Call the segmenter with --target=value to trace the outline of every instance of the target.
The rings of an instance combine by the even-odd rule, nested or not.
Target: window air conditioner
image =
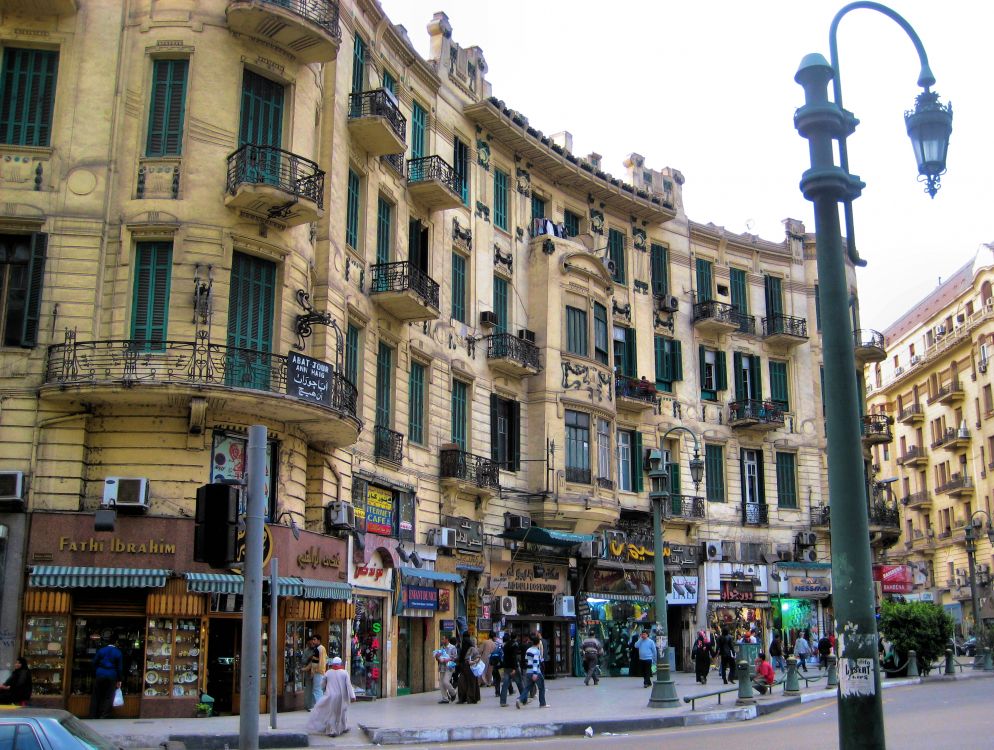
[[[104,481],[104,487],[102,505],[115,507],[119,510],[124,509],[132,509],[144,512],[149,509],[149,479],[142,478],[107,477]]]
[[[555,602],[555,615],[559,617],[575,617],[576,613],[575,608],[575,597],[561,595],[556,597]]]
[[[350,529],[355,528],[355,511],[354,507],[351,503],[340,501],[335,501],[325,507],[325,526],[327,531]]]
[[[0,501],[19,501],[23,499],[24,481],[24,474],[20,471],[4,471],[0,473]]]
[[[595,539],[580,544],[578,556],[585,559],[595,559],[600,557],[600,539]]]
[[[798,546],[805,547],[811,547],[817,545],[817,535],[813,532],[803,531],[798,533],[796,538]]]
[[[436,528],[434,538],[436,547],[451,549],[456,546],[456,530],[450,527]]]
[[[498,317],[495,311],[482,311],[480,314],[480,326],[486,328],[492,328],[498,325]]]
[[[812,548],[808,548],[800,551],[799,556],[799,561],[813,563],[817,561],[817,557],[816,550]]]
[[[514,616],[518,614],[518,602],[516,597],[512,596],[502,596],[498,598],[499,611],[502,616]]]
[[[518,337],[519,339],[535,344],[536,336],[534,331],[527,329],[518,329]]]
[[[721,561],[723,558],[721,543],[716,541],[703,542],[703,554],[706,561]]]
[[[669,295],[658,298],[657,308],[661,311],[671,313],[678,311],[679,305],[679,301],[678,297]]]
[[[530,517],[526,516],[507,513],[504,517],[504,525],[505,531],[524,529],[528,529],[532,526]]]

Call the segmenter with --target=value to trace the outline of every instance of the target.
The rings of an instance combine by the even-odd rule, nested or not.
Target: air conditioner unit
[[[486,328],[492,328],[498,325],[498,317],[495,311],[482,311],[480,314],[480,326]]]
[[[935,336],[942,336],[946,334],[946,329],[944,325],[939,325],[935,327]]]
[[[441,548],[452,549],[456,547],[456,529],[449,527],[444,527],[436,529],[434,538],[436,546]]]
[[[578,557],[586,559],[596,559],[600,557],[601,549],[601,544],[599,539],[595,539],[593,540],[584,542],[580,544],[579,548]]]
[[[817,543],[817,534],[814,532],[802,531],[797,534],[796,538],[798,546],[805,547],[814,547]]]
[[[605,259],[605,266],[609,274],[613,277],[616,272],[616,266],[615,262],[611,259]]]
[[[904,368],[900,366],[899,366],[895,368],[894,372],[895,376],[899,376],[903,374],[904,370]]]
[[[530,528],[532,524],[530,517],[521,515],[506,513],[504,516],[504,525],[505,531],[517,530]]]
[[[679,301],[678,297],[670,295],[661,297],[658,299],[657,306],[660,311],[671,313],[678,311],[679,307]]]
[[[706,561],[721,561],[723,558],[721,542],[715,541],[707,541],[703,543],[703,555]]]
[[[988,360],[981,360],[978,364],[978,370],[982,373],[986,373],[988,368]]]
[[[744,572],[746,576],[755,577],[757,574],[757,566],[753,565],[745,565],[744,568]]]
[[[115,507],[119,510],[128,509],[147,511],[149,507],[149,480],[145,478],[107,477],[104,481],[104,487],[102,505]]]
[[[535,343],[536,337],[535,332],[531,330],[527,329],[518,329],[518,338],[533,344]]]
[[[351,503],[340,501],[335,501],[325,507],[325,526],[327,531],[349,529],[355,528],[355,512],[354,507]]]
[[[512,596],[502,596],[497,597],[497,601],[499,612],[502,616],[514,616],[518,614],[518,602],[516,597]]]
[[[4,471],[0,473],[0,501],[19,501],[23,499],[24,481],[24,474],[20,471]]]
[[[554,611],[556,616],[561,617],[576,617],[575,602],[575,597],[571,596],[560,595],[555,598],[555,607]]]
[[[815,549],[811,548],[807,548],[799,551],[798,560],[801,562],[813,563],[817,561],[817,554]]]
[[[921,356],[916,354],[910,356],[910,363],[913,365],[918,364],[921,360]]]
[[[961,313],[960,313],[956,315],[956,323],[961,324],[965,323],[965,315]]]
[[[778,546],[776,553],[779,561],[786,562],[792,562],[794,559],[793,549],[791,547],[783,546]]]

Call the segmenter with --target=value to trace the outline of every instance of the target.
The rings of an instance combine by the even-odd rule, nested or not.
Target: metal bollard
[[[738,696],[736,701],[736,705],[751,705],[755,703],[752,682],[750,677],[748,661],[738,661],[736,667],[736,671],[738,683]]]
[[[915,678],[920,677],[918,666],[917,653],[913,650],[908,650],[908,657],[907,677],[913,677]]]
[[[800,694],[799,681],[797,671],[797,659],[792,656],[787,659],[787,671],[784,686],[784,695],[792,696]]]
[[[994,660],[992,660],[992,651],[990,647],[986,647],[983,649],[984,657],[984,671],[994,671]]]
[[[827,656],[828,666],[826,689],[836,688],[839,684],[837,657],[834,655]]]
[[[955,669],[953,653],[952,649],[947,648],[945,651],[945,667],[944,676],[955,676]]]

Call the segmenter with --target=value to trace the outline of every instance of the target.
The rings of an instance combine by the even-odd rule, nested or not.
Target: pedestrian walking
[[[786,661],[783,652],[783,643],[778,634],[775,632],[769,645],[769,653],[774,669],[786,670]]]
[[[501,668],[503,661],[503,638],[499,633],[495,633],[493,639],[496,645],[496,647],[489,657],[488,666],[491,673],[491,685],[495,691],[495,695],[499,697],[501,681]]]
[[[103,719],[110,718],[113,706],[114,692],[121,687],[123,676],[123,656],[121,650],[108,637],[101,648],[96,653],[93,660],[94,670],[94,682],[93,693],[91,697],[91,718]]]
[[[591,630],[581,645],[581,651],[583,656],[584,680],[585,686],[589,686],[591,680],[593,680],[595,686],[599,684],[600,676],[600,669],[599,665],[600,659],[603,654],[603,646],[600,641],[596,638],[593,630]]]
[[[828,665],[828,658],[832,651],[832,645],[830,640],[827,635],[824,635],[818,642],[817,648],[819,657],[819,668],[827,670]]]
[[[526,663],[525,685],[532,684],[537,691],[540,708],[547,708],[545,682],[543,671],[541,640],[538,634],[532,634],[531,639],[531,645],[525,653]],[[516,703],[518,709],[528,703],[527,691],[520,693]]]
[[[641,670],[639,661],[638,646],[640,638],[641,627],[639,623],[635,622],[629,638],[629,676],[641,677]]]
[[[522,677],[522,653],[519,641],[509,630],[505,635],[503,649],[503,678],[498,693],[501,707],[506,707],[508,693],[513,683],[517,688],[517,692],[520,697],[525,695]]]
[[[735,650],[734,640],[727,627],[722,629],[722,633],[718,643],[718,652],[720,660],[719,672],[724,684],[736,681]]]
[[[655,662],[657,658],[657,650],[655,640],[649,637],[649,632],[643,630],[640,635],[638,645],[638,652],[640,671],[643,678],[643,685],[646,689],[651,686],[652,670],[652,666]]]
[[[349,677],[344,669],[341,657],[334,657],[327,672],[321,676],[321,686],[322,696],[315,705],[306,725],[308,733],[326,734],[331,737],[336,737],[349,731],[347,720],[349,705],[357,699]]]
[[[766,694],[775,682],[775,674],[771,665],[766,659],[766,654],[760,650],[755,664],[756,674],[753,683],[753,688],[761,694]]]
[[[463,637],[458,656],[457,702],[461,704],[466,703],[474,704],[480,701],[480,693],[478,675],[474,673],[473,668],[480,660],[480,652],[476,645],[475,639],[466,632]]]
[[[450,636],[440,648],[433,652],[438,668],[439,689],[442,696],[438,703],[445,704],[455,701],[457,692],[453,684],[453,679],[458,658],[457,638]]]
[[[306,670],[309,676],[309,683],[306,698],[306,708],[310,712],[322,696],[327,660],[327,652],[321,641],[321,637],[313,633],[308,641],[310,653]]]
[[[811,651],[811,647],[807,635],[807,631],[802,631],[795,640],[794,645],[794,653],[797,659],[798,665],[804,672],[808,672],[806,663]]]
[[[479,643],[480,658],[484,661],[485,667],[483,674],[479,679],[481,687],[485,685],[489,687],[493,685],[493,667],[491,663],[491,657],[497,647],[494,633],[488,633],[486,637]]]
[[[21,656],[15,660],[13,672],[0,687],[0,703],[21,706],[28,705],[32,692],[32,676],[25,657]]]
[[[691,652],[691,656],[695,663],[695,671],[697,683],[706,684],[708,675],[712,664],[712,660],[715,654],[714,645],[707,630],[701,629],[698,633],[697,638]]]

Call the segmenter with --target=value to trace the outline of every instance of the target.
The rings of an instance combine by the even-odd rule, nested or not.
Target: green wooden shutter
[[[726,357],[725,352],[719,350],[716,354],[717,386],[717,390],[722,391],[727,389],[727,378]]]
[[[608,238],[608,247],[610,259],[614,262],[615,268],[611,278],[618,283],[623,284],[626,282],[626,266],[625,235],[619,231],[614,229],[609,229]]]
[[[760,448],[755,451],[756,455],[757,473],[758,497],[761,505],[766,505],[764,470],[763,453]]]
[[[531,199],[531,219],[540,218],[545,218],[545,201],[535,194],[532,194]]]
[[[381,194],[378,198],[377,211],[377,241],[376,260],[377,264],[385,264],[391,262],[392,226],[393,206]]]
[[[362,37],[356,34],[354,41],[353,54],[352,82],[351,93],[356,94],[360,93],[364,90],[366,57],[367,53],[366,43]]]
[[[816,324],[817,330],[821,331],[821,317],[820,294],[819,285],[815,283],[814,288],[815,307],[816,315]]]
[[[408,259],[413,266],[424,273],[428,274],[429,256],[429,241],[428,226],[424,224],[418,219],[409,219]]]
[[[188,61],[183,60],[157,60],[153,63],[152,84],[146,151],[146,156],[151,157],[173,156],[181,154]]]
[[[682,496],[682,490],[681,471],[679,461],[679,449],[676,453],[677,459],[668,463],[668,468],[670,480],[670,487],[671,495],[678,498]]]
[[[724,469],[723,446],[708,444],[705,447],[705,471],[706,497],[709,502],[725,502],[724,483]]]
[[[167,334],[168,312],[172,257],[172,245],[168,242],[143,242],[136,245],[135,276],[131,337],[134,341],[143,345],[146,351],[163,351]]]
[[[635,328],[625,328],[625,348],[624,367],[623,374],[634,379],[638,377],[637,355],[636,332]]]
[[[695,265],[696,268],[697,302],[705,302],[712,300],[712,263],[705,259],[697,258]]]
[[[467,406],[468,386],[464,381],[454,380],[452,392],[452,419],[451,440],[464,452],[467,448]]]
[[[750,370],[753,389],[751,394],[749,394],[749,398],[758,401],[763,401],[761,358],[757,355],[751,355],[751,361]]]
[[[564,210],[564,227],[568,237],[577,237],[580,232],[580,217],[578,215],[568,210]]]
[[[735,401],[742,401],[749,398],[749,394],[746,393],[742,356],[741,352],[734,352],[733,357],[733,365],[735,385]]]
[[[380,341],[378,349],[376,383],[375,422],[376,426],[392,429],[392,400],[391,396],[393,371],[393,350],[386,344]]]
[[[409,442],[420,444],[424,442],[424,396],[425,366],[417,362],[412,362],[409,378],[409,407],[408,436]]]
[[[507,470],[517,472],[520,468],[520,450],[521,446],[520,433],[520,409],[521,405],[519,401],[514,401],[510,403],[510,416],[508,428],[508,433],[510,453],[509,459],[511,463]]]
[[[736,268],[730,268],[730,302],[734,306],[743,314],[748,314],[749,309],[747,289],[746,274],[744,270]]]
[[[354,249],[358,248],[359,219],[360,203],[360,177],[350,168],[348,172],[347,193],[347,199],[346,234],[345,239],[347,244]]]
[[[493,308],[497,318],[497,323],[494,329],[494,334],[506,333],[509,329],[508,292],[508,286],[507,281],[503,278],[498,276],[494,276],[493,283]]]
[[[468,205],[469,197],[469,146],[458,138],[455,138],[453,147],[454,157],[454,167],[455,177],[459,185],[461,198],[463,203]]]
[[[382,74],[382,88],[387,90],[396,95],[396,80],[392,74],[385,69]]]
[[[664,338],[660,336],[655,336],[654,343],[656,385],[658,389],[669,390],[669,384],[672,380],[669,376],[669,362]]]
[[[0,80],[0,142],[13,145],[40,147],[48,147],[51,141],[51,129],[59,55],[56,51],[7,47],[4,51],[2,76]]]
[[[284,99],[284,88],[282,84],[254,73],[246,69],[243,74],[242,103],[239,137],[239,145],[251,144],[261,146],[281,148]]]
[[[503,453],[502,435],[499,428],[502,415],[501,404],[502,399],[495,394],[490,394],[490,425],[491,447],[491,458],[500,468],[504,468],[503,463],[507,460]]]
[[[608,333],[607,314],[606,307],[600,304],[595,302],[593,311],[594,327],[594,349],[595,359],[602,364],[608,365]]]
[[[412,105],[411,151],[411,159],[420,159],[425,156],[426,148],[426,135],[428,116],[427,110],[416,101]]]
[[[739,475],[740,473],[740,493],[742,509],[742,520],[744,524],[746,519],[747,489],[746,464],[746,449],[740,447]]]
[[[466,310],[465,306],[466,302],[466,258],[457,252],[452,252],[452,318],[465,323],[466,314]]]
[[[778,505],[783,508],[797,508],[796,478],[795,465],[795,455],[791,453],[776,452],[776,470]]]
[[[504,171],[494,168],[494,225],[499,228],[508,231],[508,176]]]
[[[785,410],[789,410],[790,406],[789,401],[789,391],[787,375],[787,362],[775,361],[771,360],[769,363],[770,383],[771,400],[782,405]]]
[[[354,325],[350,323],[347,329],[345,343],[346,350],[345,355],[345,376],[349,382],[358,387],[359,360],[359,329]]]
[[[682,344],[680,340],[673,339],[668,342],[670,350],[671,370],[672,380],[677,381],[681,381],[683,377],[682,350]]]
[[[237,351],[229,351],[226,373],[226,381],[229,385],[266,390],[270,390],[272,366],[270,361],[276,269],[274,264],[262,259],[235,252],[232,264],[228,318],[227,345]]]
[[[631,471],[633,479],[633,492],[640,493],[644,491],[644,472],[643,449],[643,438],[641,432],[637,431],[632,431],[633,440],[631,461],[632,465]]]
[[[567,352],[581,356],[587,356],[588,349],[587,334],[587,321],[585,311],[575,308],[567,306],[566,311],[567,335]]]
[[[40,311],[47,251],[48,237],[45,233],[34,233],[31,237],[31,251],[27,274],[27,281],[23,315],[20,333],[20,346],[26,348],[32,348],[37,345],[40,322]]]
[[[699,379],[701,390],[704,391],[706,387],[705,385],[706,373],[706,354],[707,350],[703,345],[699,345]]]
[[[652,294],[659,297],[668,296],[668,251],[665,246],[657,244],[651,244],[651,276]]]
[[[782,285],[782,281],[779,277],[767,275],[764,278],[766,315],[770,324],[774,324],[772,319],[783,314]]]

